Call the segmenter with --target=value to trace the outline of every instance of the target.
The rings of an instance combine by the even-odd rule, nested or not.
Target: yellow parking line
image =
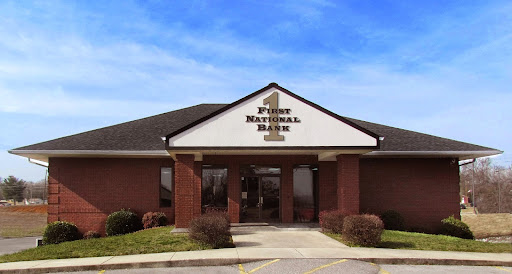
[[[264,264],[248,272],[249,273],[253,273],[267,266],[276,262],[280,261],[280,259],[276,259],[272,261]]]
[[[242,265],[243,264],[239,264],[238,266],[240,273],[241,274],[246,274],[246,273]]]
[[[102,270],[98,272],[98,274],[102,274],[106,271],[104,270]]]
[[[512,270],[510,270],[500,267],[496,266],[495,268],[508,272],[512,272]]]
[[[342,263],[348,261],[347,259],[341,259],[343,260],[336,261],[332,263],[324,265],[321,266],[304,273],[305,274],[309,274],[324,268],[329,267],[336,264]]]
[[[379,267],[379,274],[389,274],[391,273]]]
[[[391,273],[383,269],[378,265],[374,263],[370,262],[369,264],[375,266],[379,268],[379,274],[389,274]]]

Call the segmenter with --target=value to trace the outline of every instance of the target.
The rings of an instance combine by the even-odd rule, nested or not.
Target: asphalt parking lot
[[[30,248],[36,247],[36,240],[42,237],[26,237],[22,238],[0,238],[0,255],[13,253]]]
[[[164,268],[121,269],[117,270],[86,271],[82,272],[65,272],[68,273],[107,274],[138,273],[146,274],[155,273],[238,273],[238,274],[251,273],[288,274],[297,273],[312,274],[332,273],[385,274],[433,273],[476,274],[486,273],[493,274],[501,274],[512,273],[512,267],[476,266],[430,265],[379,265],[357,260],[335,259],[277,259],[273,260],[265,260],[243,264],[223,266],[184,267]]]

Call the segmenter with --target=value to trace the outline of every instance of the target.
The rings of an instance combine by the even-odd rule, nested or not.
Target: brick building
[[[229,105],[215,104],[203,104],[112,126],[14,149],[10,153],[49,163],[49,197],[48,222],[63,220],[74,222],[82,232],[93,230],[104,232],[105,218],[111,213],[123,208],[132,210],[140,215],[150,211],[163,211],[178,228],[186,228],[191,219],[209,210],[227,210],[232,222],[316,222],[320,210],[339,209],[349,213],[369,212],[378,214],[389,209],[397,210],[403,215],[409,228],[435,231],[443,218],[453,215],[459,218],[459,161],[498,154],[499,150],[340,116],[298,96],[272,82],[267,86]]]

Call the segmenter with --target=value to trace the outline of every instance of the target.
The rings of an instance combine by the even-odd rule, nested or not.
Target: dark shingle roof
[[[202,104],[149,117],[124,123],[77,134],[19,148],[13,149],[12,152],[23,151],[52,150],[107,150],[140,151],[165,150],[165,145],[161,138],[226,106],[225,104]],[[495,151],[500,154],[500,151],[490,148],[457,141],[430,135],[350,118],[343,117],[354,123],[385,138],[381,143],[380,151],[384,152],[415,151]]]
[[[388,126],[369,122],[347,117],[344,117],[354,123],[375,133],[382,137],[385,137],[381,144],[380,151],[486,151],[495,150],[495,149],[449,139],[431,135]]]
[[[165,148],[164,143],[161,138],[217,110],[226,104],[202,104],[165,113],[136,120],[102,128],[73,135],[52,140],[18,148],[12,150],[13,152],[17,150],[114,150],[137,151],[164,150]]]

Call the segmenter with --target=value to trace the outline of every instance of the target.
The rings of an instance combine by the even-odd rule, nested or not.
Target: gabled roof
[[[45,161],[49,157],[62,157],[84,155],[103,155],[112,157],[119,156],[168,156],[163,137],[182,130],[219,112],[232,105],[222,104],[202,104],[157,115],[60,138],[18,148],[9,151],[10,153],[22,156]],[[397,156],[456,157],[463,159],[493,155],[503,153],[495,149],[453,140],[388,126],[331,114],[361,129],[384,138],[379,148],[364,156]]]
[[[338,115],[281,87],[275,83],[270,83],[269,85],[242,98],[237,101],[222,108],[166,136],[166,150],[171,151],[182,151],[229,150],[268,150],[308,150],[312,151],[325,150],[360,150],[368,150],[366,152],[379,148],[379,135],[350,121],[344,117]],[[252,126],[246,119],[252,117],[247,114],[256,109],[261,111],[262,103],[271,96],[275,96],[275,110],[283,110],[281,118],[285,119],[287,115],[299,115],[304,117],[292,117],[299,120],[300,128],[293,130],[293,135],[283,136],[291,130],[281,131],[277,134],[283,134],[281,141],[288,140],[284,142],[267,142],[252,130]],[[286,108],[291,113],[283,113]],[[282,108],[281,102],[287,107]],[[286,125],[291,126],[283,122],[282,126]],[[235,137],[232,132],[237,132]],[[278,97],[280,102],[278,107]]]

